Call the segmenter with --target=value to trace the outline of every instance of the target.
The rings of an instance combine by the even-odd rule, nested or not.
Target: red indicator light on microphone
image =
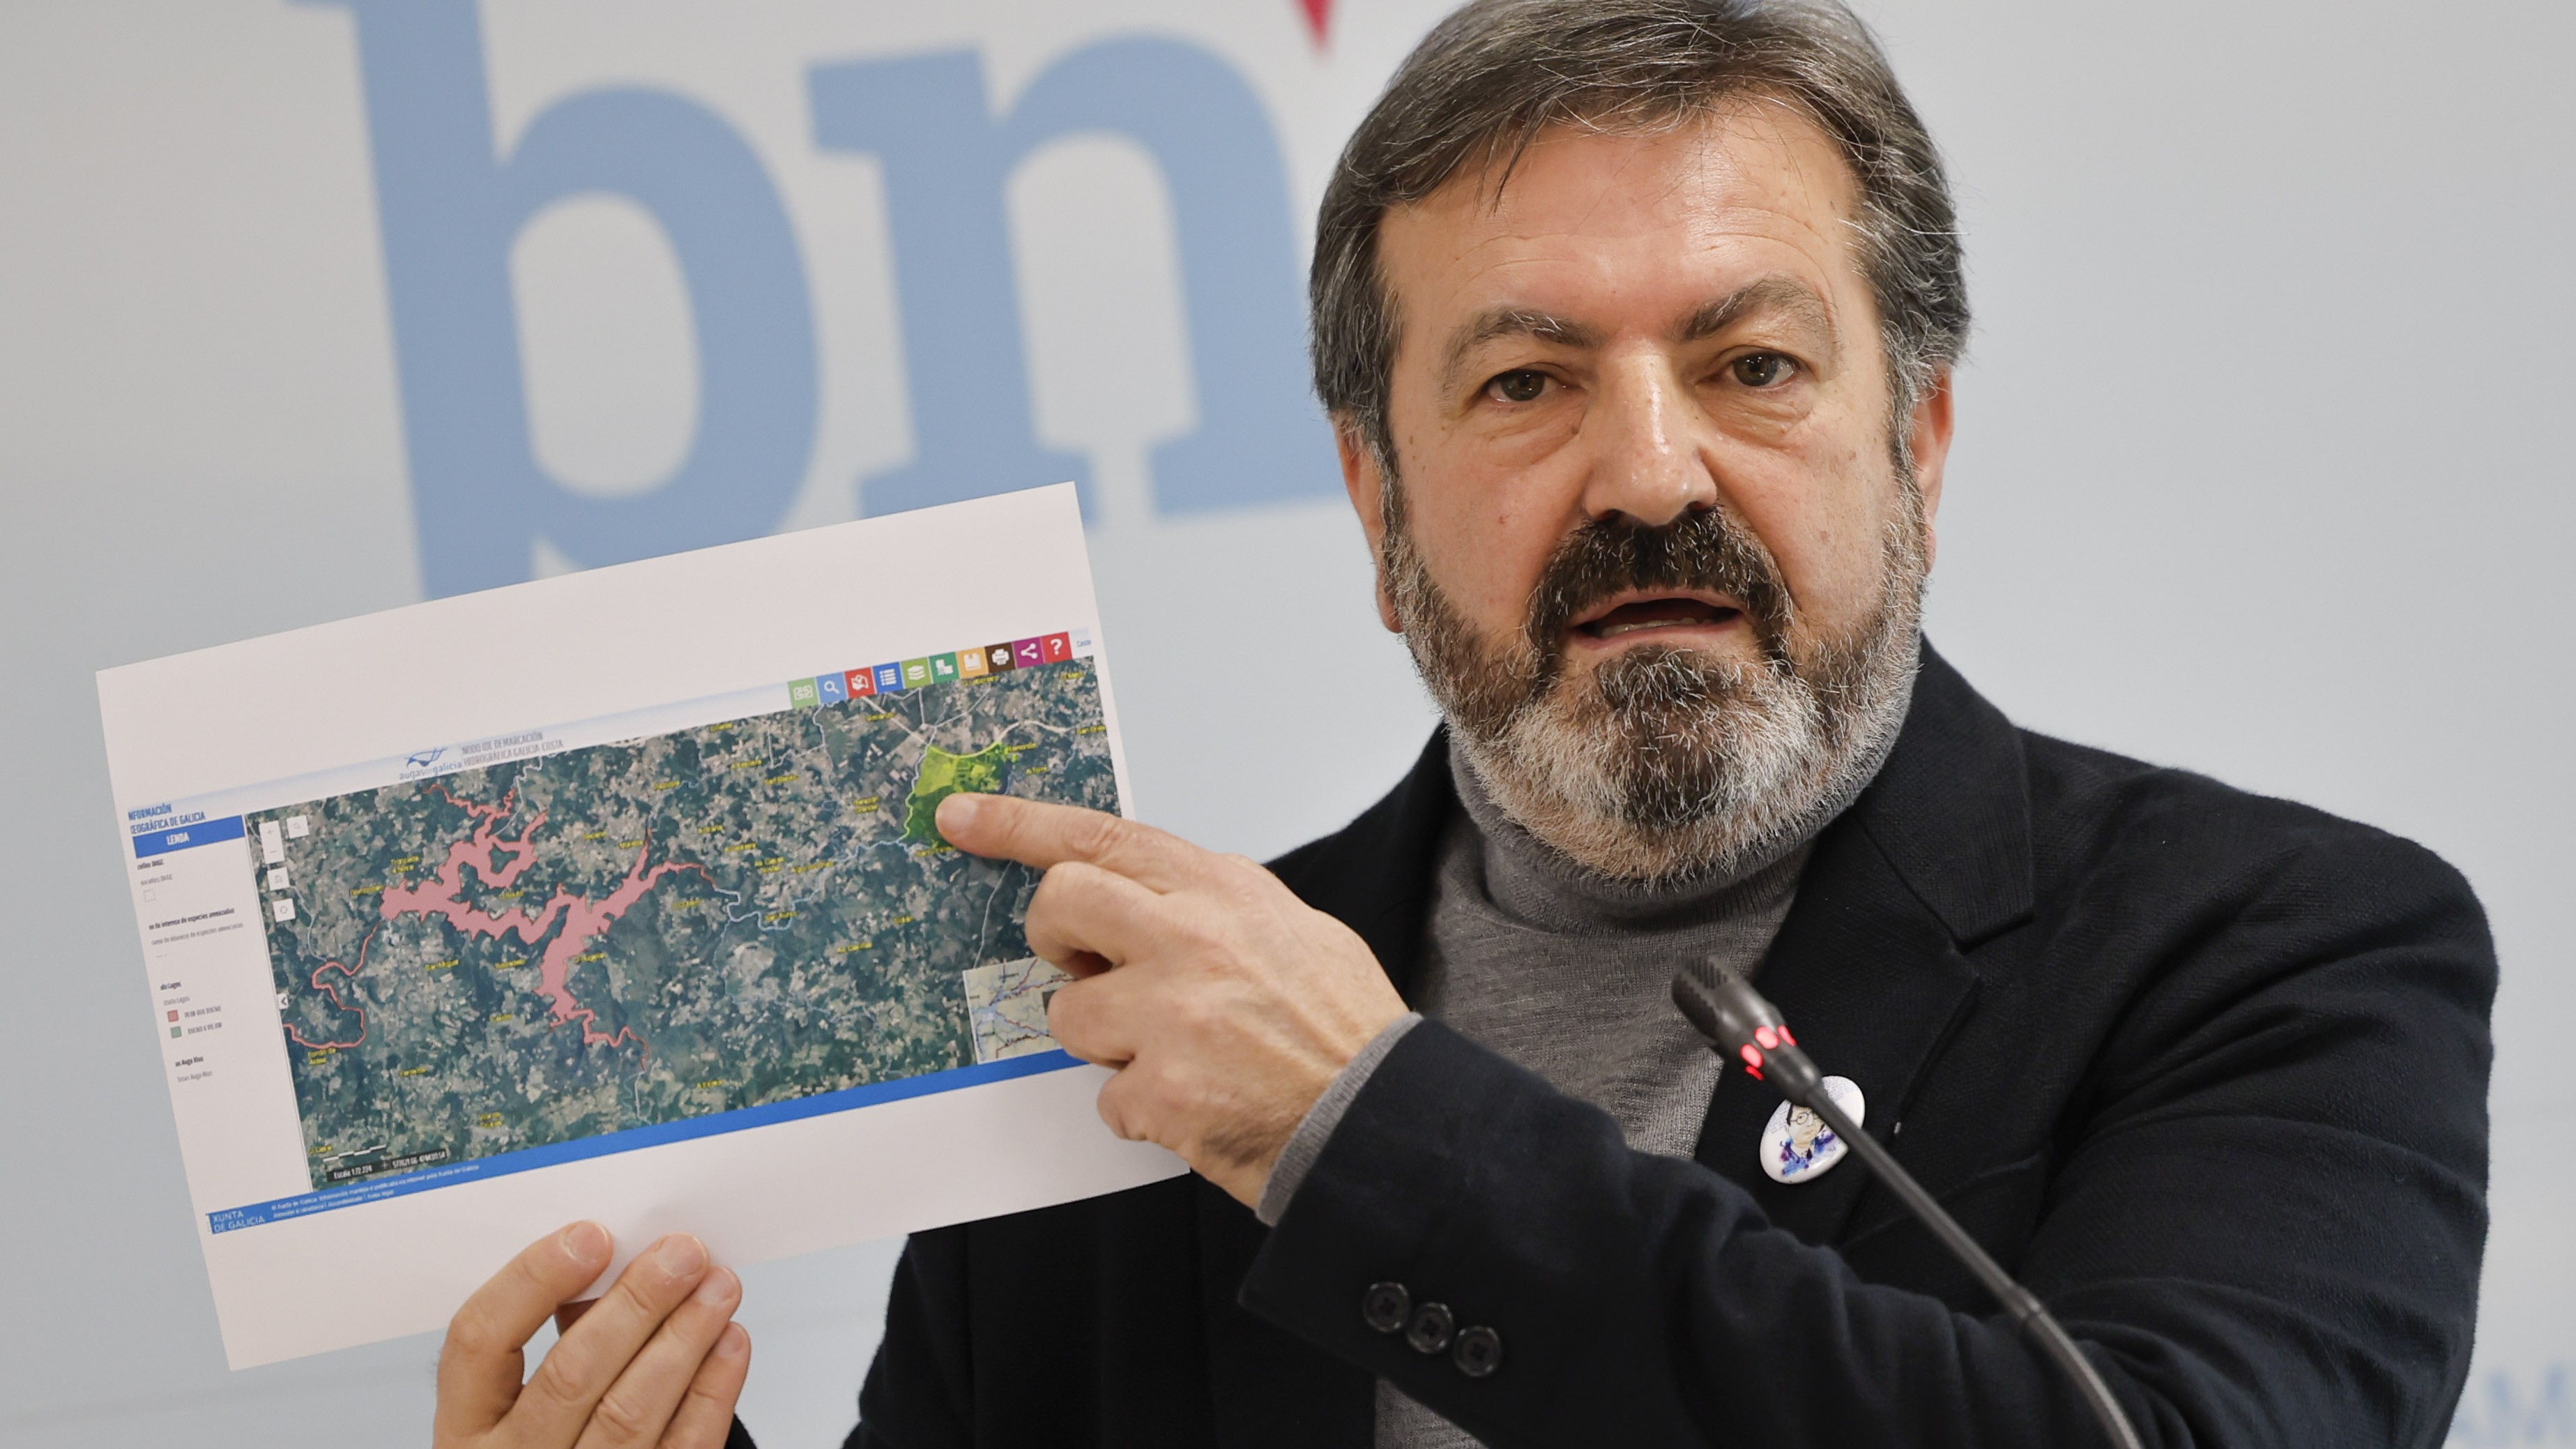
[[[1776,1049],[1780,1043],[1780,1036],[1771,1026],[1758,1026],[1754,1034],[1755,1041],[1765,1050]]]
[[[1757,1070],[1763,1065],[1764,1060],[1763,1053],[1755,1046],[1749,1043],[1739,1048],[1739,1055],[1749,1068]]]
[[[1793,1047],[1797,1046],[1796,1040],[1784,1022],[1777,1030],[1777,1034],[1781,1042]]]

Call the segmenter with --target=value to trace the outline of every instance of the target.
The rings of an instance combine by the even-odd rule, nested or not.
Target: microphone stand
[[[1993,1295],[2022,1332],[2073,1381],[2111,1444],[2121,1449],[2144,1449],[2133,1426],[2102,1378],[2039,1299],[2017,1283],[1897,1161],[1884,1146],[1864,1133],[1824,1088],[1822,1073],[1798,1046],[1777,1009],[1738,976],[1685,968],[1672,983],[1673,1001],[1723,1060],[1737,1061],[1753,1078],[1775,1085],[1790,1102],[1814,1112]]]

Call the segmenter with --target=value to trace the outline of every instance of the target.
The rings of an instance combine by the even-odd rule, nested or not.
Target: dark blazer
[[[2442,1439],[2468,1363],[2483,1236],[2492,944],[2467,883],[2419,846],[2320,812],[2017,730],[1928,649],[1909,718],[1882,775],[1822,837],[1759,980],[1819,1064],[1864,1088],[1867,1127],[2066,1323],[2155,1446],[2433,1445]],[[1716,1086],[1694,1163],[1630,1152],[1610,1118],[1433,1022],[1409,1032],[1365,1085],[1275,1230],[1197,1177],[914,1236],[895,1275],[885,1339],[863,1389],[855,1446],[1367,1446],[1380,1376],[1493,1445],[2076,1446],[2101,1442],[2074,1395],[1942,1250],[1855,1161],[1798,1186],[1769,1181],[1754,1150],[1778,1095],[1733,1069]],[[1410,982],[1424,932],[1435,843],[1456,804],[1439,738],[1406,781],[1350,826],[1275,863],[1285,883],[1365,936],[1400,988]],[[1480,1379],[1367,1323],[1362,1298],[1385,1281],[1500,1336],[1500,1369]]]

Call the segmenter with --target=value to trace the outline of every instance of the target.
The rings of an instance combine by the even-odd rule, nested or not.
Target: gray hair
[[[1392,472],[1395,461],[1386,410],[1399,319],[1377,258],[1377,233],[1387,209],[1425,199],[1468,166],[1503,161],[1503,177],[1542,131],[1560,125],[1643,132],[1691,120],[1734,98],[1749,97],[1787,104],[1813,122],[1837,145],[1859,184],[1859,256],[1875,297],[1898,421],[1963,350],[1969,319],[1955,213],[1938,153],[1869,31],[1836,0],[1472,0],[1437,26],[1405,61],[1343,151],[1322,203],[1310,276],[1312,362],[1318,397],[1339,426],[1354,427]]]

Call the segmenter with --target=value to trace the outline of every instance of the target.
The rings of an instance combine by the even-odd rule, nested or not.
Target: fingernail
[[[973,793],[959,792],[950,794],[941,802],[936,813],[936,822],[943,835],[953,829],[969,829],[983,804]]]
[[[673,1278],[684,1278],[697,1274],[706,1266],[708,1258],[704,1245],[691,1234],[677,1234],[664,1239],[654,1251],[655,1264]]]
[[[747,1356],[750,1349],[750,1339],[747,1331],[738,1323],[729,1323],[711,1352],[716,1356],[729,1359]]]
[[[694,1296],[701,1302],[710,1305],[720,1305],[739,1294],[739,1278],[730,1270],[719,1267],[706,1275],[697,1288]]]
[[[559,1241],[564,1251],[576,1264],[593,1265],[602,1263],[610,1256],[613,1244],[609,1235],[599,1224],[583,1220],[568,1226],[560,1235]]]

